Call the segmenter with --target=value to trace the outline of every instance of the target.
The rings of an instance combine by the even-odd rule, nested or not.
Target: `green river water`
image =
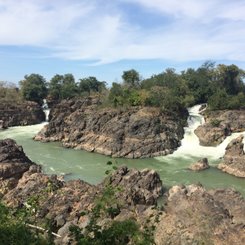
[[[232,187],[241,192],[245,197],[245,183],[244,179],[231,176],[215,168],[224,154],[226,145],[230,142],[230,140],[237,137],[240,133],[236,133],[229,137],[220,145],[216,147],[203,147],[199,145],[198,139],[194,133],[194,129],[204,121],[202,116],[198,114],[199,106],[194,106],[189,110],[190,116],[188,120],[188,126],[185,130],[185,135],[180,148],[171,155],[148,159],[113,159],[109,157],[94,153],[90,153],[85,151],[63,148],[60,143],[44,143],[33,141],[32,139],[46,123],[36,125],[20,127],[12,127],[6,130],[0,132],[0,139],[9,138],[15,139],[19,145],[23,146],[25,152],[32,161],[42,165],[45,173],[50,174],[60,174],[64,175],[66,180],[79,178],[93,184],[99,183],[105,176],[105,172],[109,167],[106,163],[110,160],[116,165],[127,165],[128,167],[140,169],[148,168],[157,170],[161,177],[164,186],[167,187],[177,184],[190,184],[199,182],[208,188],[213,188]],[[203,157],[207,157],[211,166],[208,170],[198,172],[194,172],[187,170],[188,165]]]

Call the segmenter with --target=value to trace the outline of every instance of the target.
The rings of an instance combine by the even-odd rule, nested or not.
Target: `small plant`
[[[214,119],[210,121],[210,124],[214,127],[219,127],[219,126],[221,122],[221,120],[215,119]]]

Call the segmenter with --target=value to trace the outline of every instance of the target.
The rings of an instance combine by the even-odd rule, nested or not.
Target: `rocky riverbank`
[[[7,161],[16,170],[15,162],[23,162],[24,166],[28,165],[24,172],[17,176],[14,171],[9,175],[4,175],[4,171],[0,171],[2,200],[8,205],[17,208],[25,206],[29,199],[35,200],[36,208],[35,219],[36,225],[42,226],[45,219],[49,220],[53,231],[57,233],[60,237],[55,240],[55,244],[75,244],[68,228],[73,225],[83,228],[87,226],[91,220],[91,211],[99,200],[103,200],[103,205],[107,205],[106,210],[114,211],[104,215],[97,222],[102,227],[112,221],[120,221],[131,218],[137,221],[141,228],[148,226],[152,228],[155,244],[218,244],[233,244],[242,245],[245,241],[245,200],[239,193],[231,189],[207,190],[200,185],[174,186],[168,191],[164,187],[156,171],[146,169],[141,171],[120,167],[100,184],[95,186],[80,180],[74,180],[66,182],[54,175],[48,176],[42,173],[40,167],[28,160],[19,146],[13,140],[2,140],[0,144],[0,165],[2,170]],[[16,181],[10,186],[2,185],[2,183],[11,178]],[[163,197],[163,201],[157,205],[158,197]]]
[[[200,144],[204,146],[216,146],[222,142],[225,138],[233,133],[245,131],[245,110],[221,110],[217,111],[206,111],[204,112],[205,122],[204,124],[199,126],[195,131],[195,133],[198,137],[200,141]]]
[[[114,157],[137,158],[156,157],[154,156],[165,155],[171,153],[180,145],[180,141],[183,137],[184,132],[183,128],[186,122],[187,114],[177,116],[177,115],[162,112],[159,108],[134,107],[126,109],[103,108],[98,107],[99,101],[94,98],[88,98],[83,100],[69,101],[63,101],[59,104],[53,107],[50,112],[50,123],[34,138],[43,142],[50,141],[61,141],[63,146],[86,150],[91,152],[95,152]]]
[[[9,103],[11,102],[1,102],[0,105],[0,129],[3,128],[3,129],[8,127],[15,126],[21,126],[37,124],[42,122],[45,121],[45,115],[41,107],[41,106],[34,102],[26,101],[22,101],[24,102]]]

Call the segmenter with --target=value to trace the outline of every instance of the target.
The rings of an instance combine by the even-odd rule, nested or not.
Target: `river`
[[[116,165],[125,165],[139,169],[148,168],[157,170],[161,177],[164,186],[168,187],[180,183],[185,184],[200,183],[209,188],[215,188],[232,187],[241,192],[245,197],[245,183],[244,179],[235,177],[218,170],[216,167],[224,153],[227,145],[232,139],[237,137],[240,133],[236,133],[231,136],[227,137],[223,143],[216,147],[204,147],[199,145],[199,141],[193,130],[205,121],[199,113],[200,106],[195,106],[189,109],[188,127],[185,128],[185,134],[180,146],[172,155],[158,157],[149,159],[113,159],[109,157],[94,153],[78,150],[63,148],[60,143],[45,143],[37,142],[32,140],[33,136],[36,135],[47,122],[38,125],[26,126],[12,127],[6,130],[0,132],[0,139],[9,138],[15,139],[19,145],[23,146],[25,152],[32,161],[42,165],[45,173],[52,174],[64,175],[66,180],[79,178],[93,184],[99,183],[105,176],[105,171],[111,167],[106,164],[110,160]],[[211,166],[208,170],[197,172],[192,172],[187,169],[188,166],[203,157],[207,157]]]

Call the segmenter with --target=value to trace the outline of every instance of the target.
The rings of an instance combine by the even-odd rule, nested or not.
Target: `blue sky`
[[[116,81],[120,82],[123,70],[134,68],[144,77],[159,73],[169,67],[173,67],[180,71],[188,67],[198,67],[206,60],[212,60],[218,63],[235,64],[245,69],[245,0],[126,0],[9,0],[0,0],[0,80],[17,82],[23,78],[25,74],[38,73],[49,79],[56,74],[73,73],[77,79],[88,76],[95,76],[101,80],[105,80],[109,83]]]

